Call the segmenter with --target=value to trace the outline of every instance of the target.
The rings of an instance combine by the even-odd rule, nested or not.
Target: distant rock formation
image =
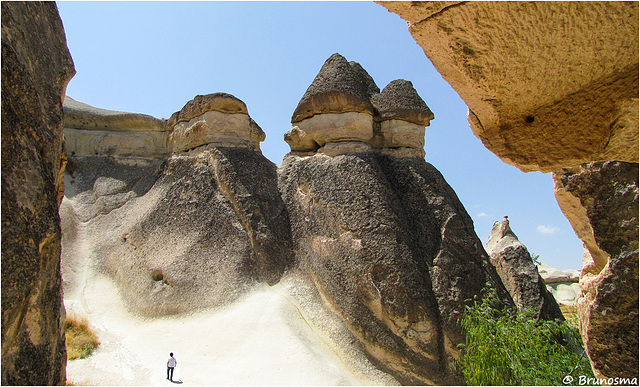
[[[505,216],[501,222],[495,222],[487,244],[487,250],[492,262],[519,310],[527,309],[534,311],[537,318],[549,320],[558,319],[564,321],[564,317],[553,295],[548,291],[544,280],[540,275],[525,245],[520,242],[510,227],[508,218]]]
[[[429,125],[434,116],[425,103],[418,95],[410,81],[402,80],[393,81],[381,92],[369,74],[356,62],[349,62],[337,52],[327,60],[299,103],[292,116],[293,127],[285,136],[285,141],[290,145],[292,152],[300,152],[310,154],[317,152],[329,155],[333,155],[373,150],[397,156],[424,157],[424,127]]]
[[[76,72],[67,47],[63,27],[54,2],[1,2],[2,30],[2,96],[1,100],[2,152],[2,325],[2,385],[65,385],[66,353],[64,331],[65,313],[63,304],[60,271],[60,230],[58,208],[64,190],[62,174],[65,162],[63,147],[62,100],[67,83]]]
[[[538,267],[538,272],[545,282],[548,291],[552,294],[559,305],[576,306],[580,293],[579,279],[580,275],[580,270],[560,270],[552,268],[545,264],[540,264]]]
[[[404,384],[459,384],[464,380],[451,368],[451,361],[459,355],[457,345],[465,340],[458,321],[471,299],[479,295],[487,282],[492,282],[498,295],[508,304],[512,302],[474,231],[472,221],[453,191],[439,172],[422,158],[420,137],[424,138],[424,127],[433,116],[407,81],[398,81],[370,100],[369,93],[378,89],[362,67],[335,54],[325,64],[298,106],[292,120],[294,128],[284,136],[292,149],[279,168],[279,186],[290,217],[293,243],[296,258],[314,281],[319,291],[339,314],[373,359]],[[393,131],[381,133],[371,127],[382,113],[387,118],[413,125],[401,135],[412,139],[412,154],[382,151],[393,144]],[[377,149],[372,146],[374,135],[382,137]],[[390,94],[402,103],[395,105],[387,99]],[[306,136],[313,138],[302,147],[301,140]]]
[[[264,133],[249,117],[243,102],[228,94],[217,93],[206,96],[198,96],[170,118],[166,130],[172,155],[162,158],[161,153],[147,152],[145,148],[124,155],[117,150],[100,156],[81,154],[71,156],[67,175],[67,190],[61,211],[64,233],[65,275],[75,276],[88,258],[118,283],[133,312],[153,316],[184,312],[231,302],[257,281],[275,284],[291,261],[289,221],[277,188],[276,166],[261,155],[258,142],[264,139]],[[88,122],[96,114],[91,109],[87,118],[78,113],[74,120]],[[152,118],[145,118],[146,122],[157,122]]]
[[[639,172],[638,163],[612,162],[590,163],[554,176],[556,196],[562,210],[584,243],[583,267],[580,282],[582,294],[577,306],[578,317],[584,342],[595,372],[600,376],[638,377],[638,328],[639,324],[638,305],[638,215],[639,211],[638,196],[638,182]]]

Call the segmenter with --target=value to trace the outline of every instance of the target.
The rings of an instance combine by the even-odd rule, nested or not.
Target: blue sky
[[[267,138],[261,145],[263,155],[279,165],[289,148],[282,135],[291,128],[291,114],[326,59],[335,52],[361,64],[382,89],[392,80],[402,78],[410,81],[436,116],[426,134],[426,160],[438,168],[455,191],[473,219],[478,236],[485,245],[493,224],[507,214],[512,228],[531,253],[539,255],[542,262],[560,269],[579,269],[582,264],[582,244],[561,212],[553,194],[553,184],[550,174],[526,173],[504,163],[482,145],[468,126],[465,104],[434,68],[410,35],[405,21],[374,2],[92,2],[59,1],[58,6],[77,73],[68,85],[67,96],[99,108],[148,114],[160,118],[168,118],[198,94],[221,92],[231,93],[245,102],[250,115],[265,131]]]

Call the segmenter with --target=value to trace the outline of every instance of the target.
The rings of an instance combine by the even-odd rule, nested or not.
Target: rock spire
[[[285,134],[285,140],[290,146],[292,151],[312,154],[317,152],[329,155],[374,151],[380,153],[390,153],[395,156],[424,157],[424,128],[435,117],[426,104],[415,91],[411,82],[401,79],[393,81],[381,92],[372,78],[358,62],[349,62],[337,52],[326,61],[298,105],[292,116],[292,129]]]

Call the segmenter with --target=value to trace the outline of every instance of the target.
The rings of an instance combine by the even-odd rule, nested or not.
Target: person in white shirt
[[[172,381],[174,369],[175,368],[177,364],[177,360],[173,357],[173,353],[170,353],[170,357],[167,362],[167,379],[171,381]]]

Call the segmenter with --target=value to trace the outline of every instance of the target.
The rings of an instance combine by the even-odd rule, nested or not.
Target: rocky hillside
[[[71,298],[82,290],[87,267],[112,279],[132,314],[157,317],[231,304],[260,283],[276,285],[286,273],[297,272],[324,301],[324,314],[337,316],[353,340],[377,367],[405,384],[457,384],[463,381],[450,365],[465,337],[457,322],[467,304],[490,282],[507,305],[512,302],[474,231],[472,221],[451,188],[438,171],[424,160],[424,128],[434,116],[407,80],[396,80],[380,91],[373,80],[360,65],[334,53],[327,61],[293,113],[293,128],[284,136],[292,150],[278,168],[261,155],[259,145],[265,134],[249,116],[246,104],[225,92],[196,97],[165,122],[145,115],[98,110],[67,98],[65,105],[70,117],[67,123],[69,164],[65,178],[67,190],[60,210],[63,228],[63,270],[66,294]]]

